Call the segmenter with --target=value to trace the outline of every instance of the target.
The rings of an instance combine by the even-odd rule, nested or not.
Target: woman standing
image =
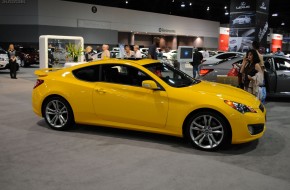
[[[102,49],[103,51],[101,55],[101,60],[107,59],[111,58],[110,57],[109,45],[105,44],[103,44]]]
[[[14,49],[14,45],[12,44],[10,44],[8,50],[9,63],[10,67],[10,75],[12,79],[17,79],[16,76],[16,72],[18,69],[18,63],[16,61],[16,50]]]
[[[264,73],[259,63],[261,62],[258,55],[256,50],[249,50],[247,53],[246,57],[244,57],[242,65],[241,70],[240,72],[244,74],[244,89],[250,93],[251,93],[256,96],[258,96],[259,91],[259,87],[264,85]]]

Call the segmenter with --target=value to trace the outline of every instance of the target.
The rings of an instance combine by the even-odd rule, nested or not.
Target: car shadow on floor
[[[55,131],[49,128],[45,122],[46,121],[42,120],[38,122],[39,127],[40,126],[56,133],[62,133],[62,135],[74,136],[79,138],[94,139],[98,138],[98,139],[106,142],[106,145],[123,144],[142,147],[159,149],[189,154],[205,155],[216,156],[229,156],[234,155],[245,154],[256,150],[259,145],[259,141],[258,140],[247,143],[235,145],[229,145],[228,147],[221,149],[217,151],[203,151],[193,147],[190,143],[188,143],[185,139],[171,136],[143,132],[112,128],[107,127],[84,125],[78,125],[73,129],[65,132],[61,131]]]

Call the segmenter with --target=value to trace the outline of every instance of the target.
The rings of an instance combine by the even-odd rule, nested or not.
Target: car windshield
[[[199,83],[200,81],[192,78],[186,74],[179,70],[165,63],[153,63],[151,64],[145,65],[144,67],[159,77],[170,86],[178,88],[183,87],[191,86],[191,85]]]

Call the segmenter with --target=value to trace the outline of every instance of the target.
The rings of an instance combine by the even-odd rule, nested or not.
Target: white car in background
[[[177,54],[177,50],[170,50],[169,52],[165,52],[162,54],[163,58],[170,60],[171,60],[173,55],[176,54]]]
[[[139,49],[141,53],[145,54],[147,57],[149,48],[141,48]]]
[[[245,15],[240,15],[240,16],[236,18],[233,20],[233,24],[247,24],[251,23],[251,18],[249,16]]]
[[[223,60],[227,59],[231,57],[238,56],[244,56],[244,53],[238,52],[224,52],[226,53],[221,53],[208,58],[204,58],[203,63],[204,64],[211,64],[216,63]]]

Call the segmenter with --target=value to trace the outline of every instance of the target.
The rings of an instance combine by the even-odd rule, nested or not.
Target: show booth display
[[[192,76],[192,66],[188,63],[193,61],[193,56],[194,48],[191,46],[180,46],[178,47],[177,56],[177,60],[180,64],[180,70],[189,75],[190,76]]]
[[[59,67],[68,67],[79,64],[83,63],[84,58],[83,51],[84,45],[84,41],[83,37],[77,36],[67,36],[47,35],[43,35],[39,37],[39,56],[40,54],[39,60],[40,68]]]

